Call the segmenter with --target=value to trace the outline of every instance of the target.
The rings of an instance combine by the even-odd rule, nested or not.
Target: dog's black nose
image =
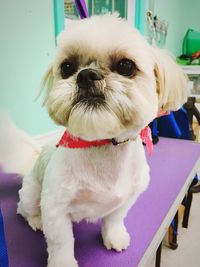
[[[85,69],[81,71],[80,71],[77,77],[77,83],[79,87],[79,88],[86,89],[91,86],[92,86],[95,81],[102,80],[104,78],[102,74],[97,71],[93,69],[87,68],[89,69]]]

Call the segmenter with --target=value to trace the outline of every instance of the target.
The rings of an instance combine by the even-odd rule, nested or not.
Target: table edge
[[[164,237],[168,228],[170,225],[184,197],[188,190],[190,185],[196,174],[200,174],[200,157],[199,157],[196,162],[184,184],[180,191],[175,200],[164,219],[162,223],[157,231],[148,247],[140,261],[137,267],[146,267],[150,259],[156,251]]]

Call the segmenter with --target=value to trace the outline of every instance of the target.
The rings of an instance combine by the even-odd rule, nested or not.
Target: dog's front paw
[[[121,227],[105,229],[107,228],[106,227],[102,227],[102,235],[103,241],[105,246],[108,250],[113,249],[119,252],[120,252],[123,250],[127,249],[130,243],[130,237],[124,226],[119,226]]]
[[[58,257],[54,256],[56,257],[52,258],[52,260],[49,260],[49,262],[47,266],[48,267],[79,267],[77,261],[76,262],[75,258],[70,258],[72,259],[62,257]]]
[[[40,215],[36,216],[32,216],[27,218],[28,223],[31,228],[35,231],[40,230],[42,230],[42,226],[41,217]]]

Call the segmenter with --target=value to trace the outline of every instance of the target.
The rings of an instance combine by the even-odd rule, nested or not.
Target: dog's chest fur
[[[57,184],[58,188],[58,195],[62,196],[62,201],[68,201],[67,213],[70,214],[73,221],[79,221],[83,219],[90,221],[95,221],[99,218],[103,217],[126,202],[136,190],[141,180],[140,178],[141,164],[145,164],[143,149],[140,140],[138,141],[116,147],[109,145],[102,147],[91,149],[70,149],[62,148],[56,153],[59,158],[59,164],[61,164],[62,174],[59,179]]]

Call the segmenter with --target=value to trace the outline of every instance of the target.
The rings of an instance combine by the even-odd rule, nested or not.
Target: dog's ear
[[[155,77],[159,103],[159,110],[168,111],[174,111],[180,108],[187,100],[187,81],[186,77],[181,69],[175,61],[168,55],[160,49],[156,48],[152,48],[152,53],[154,65],[154,73]]]
[[[45,96],[43,102],[43,106],[45,105],[50,91],[51,91],[53,84],[53,78],[54,80],[53,73],[53,67],[51,63],[47,69],[45,73],[41,82],[40,89],[38,95],[36,97],[36,101],[37,99],[40,95],[41,95],[44,90],[45,92]]]

